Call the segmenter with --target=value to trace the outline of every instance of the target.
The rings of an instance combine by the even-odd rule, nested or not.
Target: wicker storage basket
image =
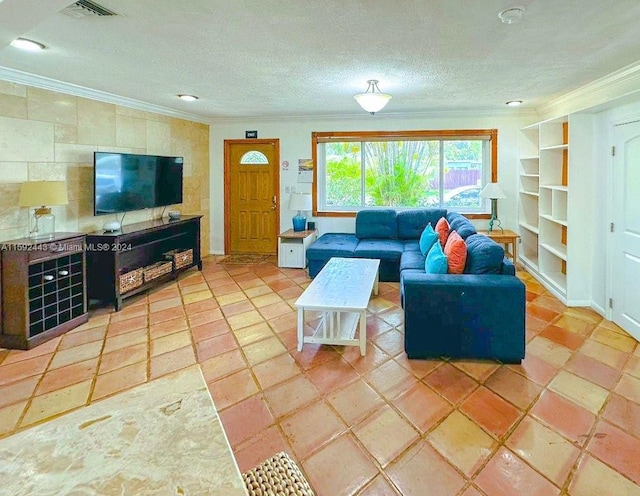
[[[172,272],[173,265],[171,261],[165,261],[161,262],[158,262],[143,268],[143,281],[148,282],[161,276],[168,273]]]
[[[143,268],[137,268],[139,269],[129,270],[119,275],[119,290],[120,294],[122,294],[137,288],[143,284]]]
[[[285,452],[281,452],[266,460],[256,467],[242,474],[247,489],[250,496],[315,496],[314,492],[297,465]]]
[[[186,250],[172,250],[164,254],[166,258],[173,260],[173,266],[176,270],[189,265],[193,264],[193,249],[188,249]]]

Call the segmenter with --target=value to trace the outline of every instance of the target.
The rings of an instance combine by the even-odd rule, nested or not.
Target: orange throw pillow
[[[444,249],[449,234],[450,228],[449,224],[445,217],[441,217],[438,221],[435,228],[436,233],[438,233],[440,243],[442,248]]]
[[[444,252],[448,260],[448,273],[457,274],[462,274],[465,267],[467,255],[467,248],[465,242],[455,230],[452,230],[449,234],[445,245]]]

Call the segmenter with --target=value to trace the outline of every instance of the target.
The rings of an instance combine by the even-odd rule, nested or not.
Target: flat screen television
[[[94,215],[100,215],[117,213],[182,203],[183,197],[183,157],[174,157],[104,152],[94,152]]]

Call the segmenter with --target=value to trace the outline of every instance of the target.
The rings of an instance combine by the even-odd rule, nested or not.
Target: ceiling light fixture
[[[512,106],[513,107],[521,105],[524,102],[521,100],[513,100],[511,101],[506,102],[507,107],[508,106]]]
[[[23,38],[17,38],[10,43],[11,46],[24,50],[36,52],[37,51],[43,50],[46,48],[44,44],[31,40]]]
[[[189,101],[190,102],[198,100],[198,97],[193,95],[183,94],[179,94],[178,97],[179,98],[185,101]]]
[[[519,6],[514,6],[499,12],[498,16],[503,23],[508,24],[513,24],[520,21],[523,15],[525,10],[525,6],[521,6],[517,5]]]
[[[379,80],[367,80],[368,85],[367,90],[363,93],[355,95],[354,98],[363,109],[373,115],[384,107],[393,96],[381,92],[377,85]]]

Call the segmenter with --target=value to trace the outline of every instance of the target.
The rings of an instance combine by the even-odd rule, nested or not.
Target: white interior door
[[[615,127],[615,147],[613,181],[614,200],[613,198],[614,230],[613,242],[612,313],[613,321],[640,341],[640,121]]]

